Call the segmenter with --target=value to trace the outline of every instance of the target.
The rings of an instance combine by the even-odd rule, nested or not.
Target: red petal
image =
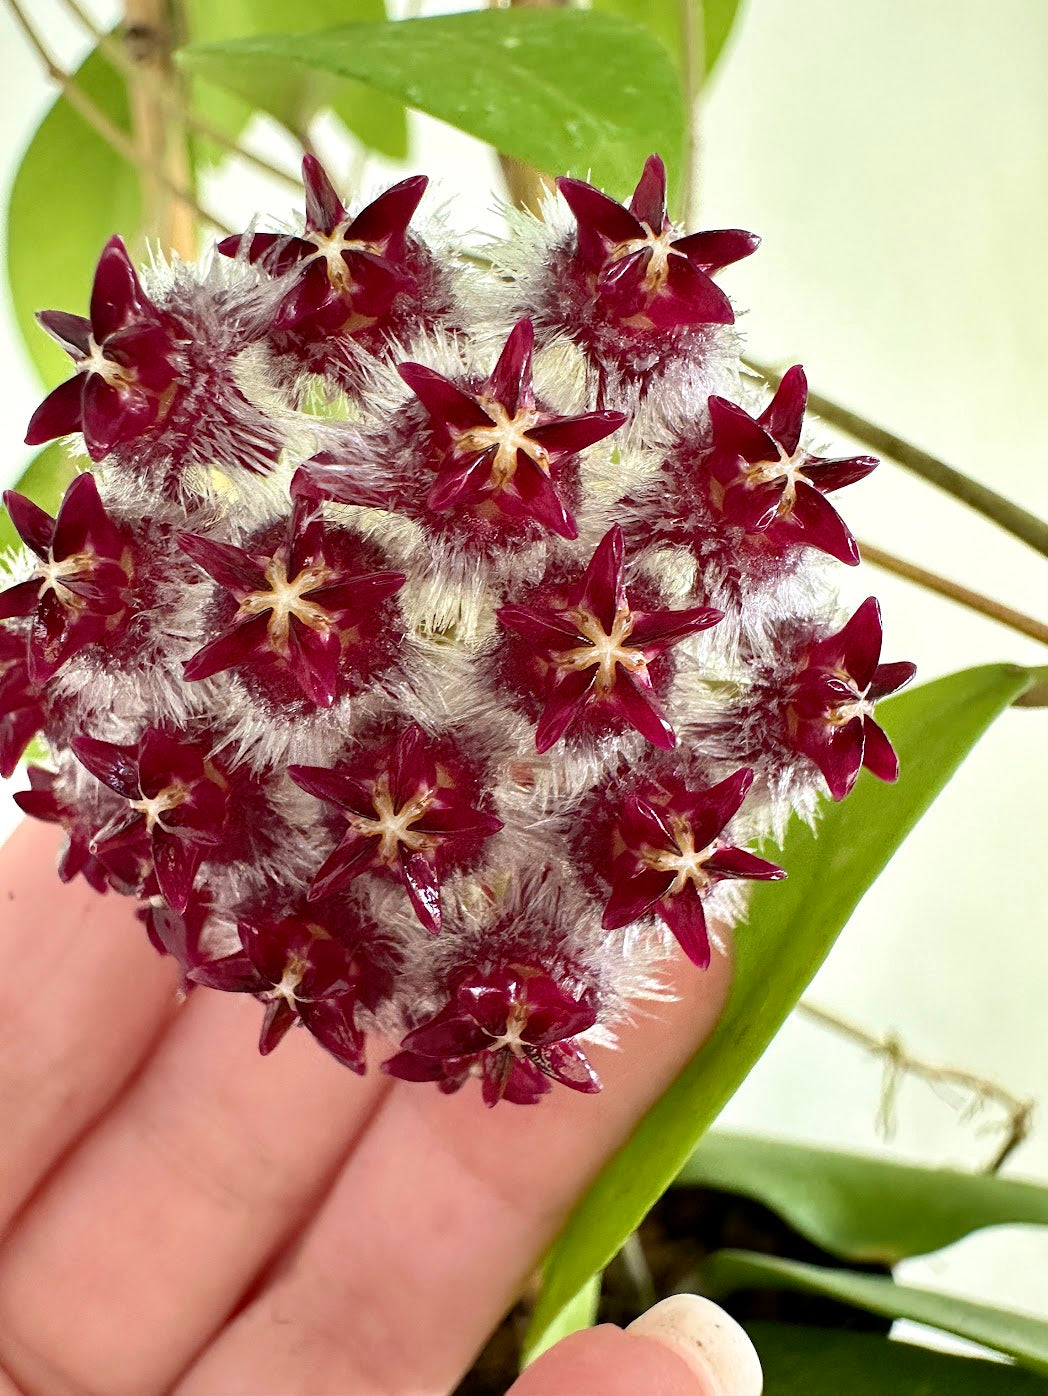
[[[440,883],[433,860],[433,855],[421,852],[412,852],[401,844],[399,855],[402,878],[415,912],[424,928],[434,934],[440,933],[441,924]]]
[[[311,153],[306,153],[302,163],[302,173],[306,197],[306,224],[308,228],[330,234],[340,222],[346,218],[346,211],[321,164]]]
[[[378,842],[376,838],[362,836],[350,830],[321,866],[313,880],[308,895],[308,901],[317,901],[337,891],[354,879],[371,865]]]
[[[358,1074],[365,1073],[365,1036],[355,1023],[356,998],[352,993],[337,997],[321,999],[313,1002],[303,1002],[298,1005],[299,1016],[315,1039],[339,1061]]]
[[[402,250],[404,233],[428,185],[427,176],[414,176],[397,183],[364,208],[352,222],[346,234],[347,238],[367,242],[377,246],[385,256],[397,257]]]
[[[480,426],[490,426],[493,422],[472,396],[468,395],[436,371],[421,364],[406,362],[397,366],[398,374],[423,404],[435,424],[442,429],[441,435],[450,441],[459,433]]]
[[[878,665],[882,642],[882,623],[880,607],[876,598],[870,596],[856,610],[837,636],[845,670],[851,676],[859,692],[865,692],[873,681]]]
[[[783,377],[772,399],[757,420],[782,447],[788,456],[792,456],[798,447],[808,395],[807,380],[802,366],[796,365],[789,369]]]
[[[278,997],[267,1002],[259,1039],[259,1051],[262,1056],[271,1053],[284,1037],[296,1019],[295,1008],[283,997]]]
[[[49,394],[37,408],[30,420],[24,442],[30,445],[38,445],[83,429],[83,401],[85,381],[83,374],[78,374],[60,385]]]
[[[714,445],[719,450],[739,456],[752,463],[779,460],[779,455],[775,443],[765,430],[739,406],[717,395],[711,395],[708,401]]]
[[[263,566],[240,548],[198,535],[182,533],[178,537],[179,546],[188,556],[227,590],[238,596],[256,591],[269,590]]]
[[[90,321],[95,341],[100,344],[109,336],[132,320],[153,309],[145,294],[123,243],[117,235],[106,244],[99,261],[93,283],[90,306]]]
[[[909,662],[895,662],[878,665],[867,695],[873,701],[895,692],[909,682],[916,674],[916,666]]]
[[[656,153],[646,159],[642,174],[629,204],[629,211],[656,234],[662,233],[666,221],[666,172],[664,163]]]
[[[469,1056],[486,1049],[491,1040],[490,1036],[473,1018],[463,1015],[454,1003],[446,1006],[431,1020],[408,1033],[403,1040],[403,1047],[407,1050],[438,1058]]]
[[[547,702],[537,727],[535,741],[537,752],[541,754],[554,745],[565,733],[585,706],[596,678],[596,667],[592,665],[589,669],[569,671],[558,680]]]
[[[626,606],[626,595],[623,583],[624,561],[624,541],[621,527],[616,523],[605,535],[597,547],[588,565],[578,595],[577,608],[587,611],[597,619],[607,635],[611,633],[616,614]]]
[[[663,328],[670,328],[680,325],[707,324],[733,324],[735,319],[734,310],[726,293],[704,272],[685,259],[671,257],[668,268],[666,285],[654,300],[647,313],[655,324]]]
[[[665,894],[674,881],[673,873],[647,869],[614,885],[602,918],[602,926],[606,929],[617,929],[646,915]]]
[[[12,490],[4,492],[4,502],[13,524],[22,541],[41,559],[47,560],[50,552],[56,521],[30,499]]]
[[[33,613],[38,605],[42,581],[30,579],[0,592],[0,620],[24,617]]]
[[[740,260],[756,251],[762,240],[756,235],[741,229],[704,230],[672,242],[673,250],[685,255],[691,263],[709,274]]]
[[[596,1021],[596,1012],[593,1004],[588,998],[580,1000],[562,989],[552,978],[534,977],[526,981],[527,1023],[521,1039],[532,1046],[545,1046],[574,1037],[592,1027]]]
[[[428,491],[426,499],[427,507],[435,512],[441,512],[461,504],[468,504],[481,499],[489,492],[490,479],[497,448],[493,446],[474,456],[468,457],[455,465],[457,458],[453,455],[446,458],[436,479]]]
[[[666,750],[674,749],[676,742],[676,737],[652,689],[635,675],[623,672],[620,665],[617,680],[611,698],[612,703],[635,729],[656,747]]]
[[[484,393],[502,404],[510,416],[515,416],[522,400],[527,401],[531,394],[531,364],[534,341],[534,331],[532,321],[526,318],[518,322],[509,336],[496,364],[485,386]]]
[[[235,666],[262,662],[271,664],[275,657],[269,645],[267,615],[259,615],[239,623],[201,648],[184,663],[183,671],[186,681],[200,681]]]
[[[828,493],[847,486],[868,476],[879,464],[878,459],[870,456],[828,459],[811,457],[802,468],[803,475],[822,493]]]
[[[93,552],[112,559],[119,557],[124,544],[116,527],[106,512],[99,495],[95,477],[87,472],[75,478],[67,488],[56,518],[52,543],[53,555],[58,559],[63,559],[86,550],[89,543]],[[126,576],[120,568],[121,585],[126,584]],[[101,571],[96,562],[94,571]]]
[[[99,462],[117,445],[138,437],[157,417],[157,401],[152,395],[131,387],[118,390],[103,380],[99,375],[91,374],[87,379],[83,392],[83,430],[88,453],[92,461]]]
[[[867,717],[864,722],[863,765],[876,777],[887,782],[893,782],[898,779],[899,769],[898,759],[886,734],[872,718]]]
[[[584,414],[574,418],[559,418],[531,429],[527,436],[544,448],[556,464],[556,458],[574,454],[612,434],[628,419],[622,412],[604,411]]]
[[[287,663],[290,671],[302,692],[318,706],[326,708],[333,704],[338,688],[338,673],[342,647],[337,632],[323,633],[304,625],[292,616],[289,627]]]
[[[512,484],[520,501],[519,507],[513,494],[506,490],[498,492],[493,498],[508,510],[521,508],[527,516],[562,537],[572,541],[578,537],[578,528],[573,516],[569,513],[551,481],[529,457],[518,456],[518,469]]]
[[[831,728],[820,733],[817,730],[802,737],[802,749],[817,765],[825,778],[832,798],[836,801],[844,799],[853,787],[863,762],[864,746],[864,721],[857,716],[842,727]]]
[[[141,795],[138,772],[138,749],[137,744],[123,746],[85,736],[73,738],[71,745],[74,754],[89,771],[116,793],[129,800],[137,800]]]
[[[764,534],[772,542],[781,545],[802,544],[819,549],[849,565],[857,565],[860,559],[855,541],[843,520],[833,507],[817,489],[798,482],[792,512],[774,519]]]
[[[601,1088],[600,1080],[580,1048],[571,1043],[563,1042],[543,1051],[525,1049],[527,1058],[547,1076],[572,1089],[586,1093],[598,1093]]]
[[[42,328],[74,359],[86,358],[90,350],[91,326],[90,321],[85,317],[61,311],[49,310],[37,313],[35,318]]]
[[[634,612],[634,624],[627,643],[632,648],[640,649],[652,654],[660,652],[693,634],[717,624],[723,617],[723,611],[708,607],[698,607],[677,611],[647,612]]]
[[[708,846],[739,811],[752,784],[755,772],[750,768],[744,766],[724,780],[707,789],[692,793],[674,801],[673,806],[687,817],[692,827],[695,845],[700,848]]]
[[[157,827],[152,834],[152,852],[154,867],[161,893],[172,908],[180,912],[184,911],[189,901],[197,871],[203,856],[203,850],[198,844]]]
[[[575,217],[578,225],[578,249],[580,256],[595,269],[603,263],[610,248],[623,242],[644,237],[643,227],[628,209],[592,186],[580,180],[561,177],[555,183]]]
[[[224,255],[237,258],[243,252],[249,262],[261,264],[268,273],[274,276],[282,276],[303,260],[317,256],[317,246],[313,243],[281,233],[248,233],[223,238],[217,245],[217,250]]]
[[[676,896],[663,900],[658,907],[659,915],[672,933],[689,959],[702,970],[709,967],[711,953],[702,900],[693,883],[689,881]]]
[[[731,846],[726,846],[717,850],[713,856],[707,860],[704,866],[708,873],[721,878],[736,879],[781,880],[787,876],[786,872],[780,867],[745,850]]]
[[[287,773],[299,787],[319,799],[343,808],[348,808],[358,813],[374,812],[369,799],[363,793],[360,783],[328,768],[302,765],[290,765]]]
[[[521,635],[539,648],[551,652],[571,649],[578,645],[581,637],[573,623],[561,614],[546,610],[510,604],[497,609],[496,614],[500,622],[505,628]]]

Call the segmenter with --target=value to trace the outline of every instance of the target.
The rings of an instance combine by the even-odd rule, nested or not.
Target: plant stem
[[[689,232],[696,225],[698,217],[701,161],[700,95],[705,73],[705,32],[703,0],[678,0],[682,74],[686,116],[680,197],[681,220]]]
[[[1048,625],[939,575],[880,549],[869,543],[860,541],[859,546],[863,560],[978,612],[1042,643],[1048,644]]]
[[[35,31],[18,0],[6,0],[9,9],[51,79],[59,86],[70,105],[97,133],[111,148],[135,168],[141,168],[139,153],[127,133],[113,123],[77,85],[70,75],[58,65]],[[201,219],[223,233],[233,232],[200,205],[184,187],[174,184],[168,174],[161,170],[156,173],[157,180],[170,194],[181,200]]]
[[[66,6],[88,33],[94,38],[99,49],[113,65],[126,75],[137,74],[140,80],[149,87],[153,96],[169,110],[178,114],[188,128],[297,192],[301,192],[301,181],[283,169],[246,149],[220,129],[191,111],[184,96],[169,77],[150,68],[144,68],[130,58],[122,45],[98,26],[76,0],[63,0]]]
[[[933,1063],[908,1053],[897,1035],[891,1032],[877,1035],[827,1009],[808,1000],[801,1000],[797,1007],[804,1015],[884,1059],[886,1073],[878,1120],[882,1133],[889,1138],[894,1129],[894,1105],[900,1078],[904,1073],[916,1076],[933,1085],[952,1085],[970,1094],[976,1105],[991,1101],[1005,1111],[1007,1129],[1004,1139],[983,1171],[996,1173],[1009,1156],[1030,1133],[1035,1102],[1017,1096],[993,1080],[955,1067]]]
[[[936,457],[863,417],[820,395],[813,393],[809,397],[809,407],[828,422],[864,442],[988,518],[1043,555],[1048,556],[1048,523]],[[769,366],[749,358],[744,363],[774,385],[781,380],[782,374]]]

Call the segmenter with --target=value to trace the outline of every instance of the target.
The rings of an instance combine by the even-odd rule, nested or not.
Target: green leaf
[[[331,108],[364,145],[398,160],[407,156],[407,124],[403,103],[356,83],[341,80],[321,71],[279,67],[274,70],[269,81],[261,81],[247,102],[208,82],[194,82],[193,96],[195,111],[234,139],[238,136],[256,107],[268,113],[294,133],[302,133],[320,108]],[[204,44],[279,33],[291,29],[317,30],[349,22],[370,22],[386,20],[385,0],[314,0],[306,7],[298,0],[228,0],[219,6],[210,0],[187,0],[187,29],[194,42]],[[212,161],[225,155],[225,151],[204,140],[198,143],[203,157]]]
[[[918,1396],[1044,1396],[1046,1386],[1040,1376],[1010,1365],[939,1352],[867,1333],[755,1321],[745,1325],[759,1353],[768,1394],[786,1396]]]
[[[533,1361],[554,1344],[573,1333],[593,1326],[597,1314],[601,1291],[602,1275],[596,1274],[581,1288],[570,1302],[563,1308],[555,1321],[544,1333],[541,1346],[528,1353],[528,1362]]]
[[[892,1266],[905,1257],[936,1251],[979,1228],[1010,1223],[1048,1224],[1048,1188],[996,1176],[914,1166],[872,1157],[803,1146],[751,1135],[714,1132],[706,1136],[681,1172],[677,1183],[702,1185],[743,1195],[767,1205],[818,1246],[843,1258]]]
[[[658,149],[672,172],[679,166],[684,120],[679,79],[666,49],[646,29],[614,16],[571,10],[489,10],[382,24],[357,24],[316,34],[264,36],[221,44],[191,46],[180,55],[190,71],[262,105],[267,88],[297,71],[315,70],[355,79],[449,123],[546,172],[587,175],[619,197],[633,189],[646,156]]]
[[[31,358],[48,388],[70,376],[69,358],[37,325],[33,316],[39,309],[56,308],[85,314],[97,260],[107,239],[118,230],[131,242],[141,228],[142,208],[137,174],[60,96],[45,116],[22,159],[12,188],[7,221],[9,287],[17,321]],[[89,56],[74,76],[77,84],[114,123],[128,130],[129,121],[124,81],[97,52]]]
[[[66,488],[77,472],[67,452],[60,442],[52,442],[36,453],[13,487],[54,516]],[[21,539],[14,529],[6,510],[0,508],[0,550],[22,547]]]
[[[712,1036],[645,1116],[575,1208],[547,1260],[544,1283],[528,1337],[529,1349],[538,1345],[548,1325],[587,1279],[606,1264],[681,1170],[694,1147],[759,1058],[817,970],[860,899],[985,728],[1029,683],[1029,672],[1016,666],[994,665],[963,671],[886,701],[877,708],[899,753],[902,773],[897,786],[883,785],[864,772],[849,799],[823,809],[819,837],[797,820],[788,831],[779,860],[790,873],[785,883],[761,885],[752,897],[748,924],[735,935],[735,973],[728,1004]]]
[[[683,71],[682,12],[681,0],[592,0],[592,10],[618,15],[647,26],[665,46]],[[704,72],[708,79],[722,52],[740,8],[740,0],[705,0],[702,9],[704,44]]]
[[[700,1270],[704,1293],[718,1299],[737,1290],[757,1288],[821,1294],[890,1319],[904,1318],[940,1329],[1006,1353],[1031,1370],[1048,1374],[1048,1322],[1034,1317],[898,1283],[889,1278],[815,1266],[746,1251],[723,1250],[707,1258]]]

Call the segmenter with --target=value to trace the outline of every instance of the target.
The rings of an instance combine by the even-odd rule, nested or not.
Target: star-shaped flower
[[[208,849],[221,844],[228,818],[228,782],[210,755],[210,749],[153,726],[134,744],[121,745],[81,735],[70,742],[74,754],[90,772],[127,802],[127,808],[96,834],[92,848],[104,861],[109,853],[145,836],[149,844],[159,890],[174,910],[183,911],[188,903],[198,868]]]
[[[336,892],[366,870],[384,870],[403,883],[421,924],[435,935],[441,928],[440,882],[446,864],[455,857],[452,846],[456,841],[485,839],[503,827],[500,819],[470,805],[457,791],[447,762],[438,762],[420,727],[412,726],[404,730],[393,745],[378,749],[367,765],[350,775],[320,767],[292,765],[288,773],[301,788],[345,811],[347,828],[341,841],[316,874],[309,894],[311,901]]]
[[[434,464],[437,477],[428,491],[427,506],[436,512],[467,506],[492,506],[513,521],[532,519],[566,539],[578,537],[577,524],[556,491],[556,476],[563,465],[580,451],[613,433],[626,420],[625,413],[606,411],[592,412],[573,417],[560,417],[537,407],[532,382],[533,324],[525,318],[514,327],[489,378],[477,393],[469,392],[427,366],[403,362],[397,370],[428,411],[439,454]]]
[[[7,779],[12,775],[28,744],[44,725],[48,718],[42,690],[29,676],[26,638],[24,634],[0,626],[0,779]]]
[[[50,393],[32,416],[25,440],[34,446],[82,430],[89,457],[97,462],[120,444],[133,440],[165,416],[170,406],[178,374],[174,361],[176,341],[169,322],[145,294],[121,238],[113,236],[104,249],[95,274],[90,303],[90,319],[60,311],[41,311],[37,321],[74,359],[77,374]]]
[[[351,333],[386,315],[397,293],[412,284],[412,275],[399,263],[404,256],[406,229],[429,182],[423,175],[410,178],[392,186],[351,220],[320,163],[309,153],[302,160],[306,196],[306,228],[301,238],[272,233],[253,233],[247,243],[247,257],[278,277],[299,269],[299,273],[281,303],[273,327],[279,331],[308,329],[313,334]],[[235,235],[219,241],[218,250],[229,257],[238,256],[246,235]]]
[[[624,583],[625,556],[622,529],[615,524],[598,545],[582,579],[567,592],[565,603],[555,607],[507,605],[497,611],[501,625],[522,636],[546,664],[546,702],[536,730],[536,750],[541,753],[553,746],[585,713],[598,711],[602,707],[659,747],[671,749],[677,740],[659,702],[649,671],[650,662],[687,637],[720,621],[723,613],[711,607],[650,611],[632,607]]]
[[[356,1018],[361,999],[360,972],[345,946],[329,934],[324,924],[297,915],[278,922],[241,920],[239,928],[243,951],[218,960],[198,961],[187,970],[188,981],[220,990],[252,993],[266,1005],[258,1049],[263,1056],[274,1050],[294,1023],[299,1020],[330,1053],[360,1075],[365,1072],[365,1035]]]
[[[790,743],[815,763],[825,778],[833,800],[840,801],[851,791],[863,765],[883,781],[894,781],[898,775],[898,759],[886,735],[873,718],[876,701],[904,686],[916,673],[912,662],[879,663],[882,640],[881,612],[876,598],[867,598],[840,631],[814,643],[793,681],[786,711]]]
[[[707,465],[713,478],[713,496],[725,516],[751,534],[759,533],[777,547],[804,544],[821,550],[850,565],[858,564],[859,555],[855,540],[824,494],[861,480],[878,465],[876,458],[867,456],[827,459],[812,455],[799,445],[807,398],[807,382],[802,366],[796,365],[784,375],[770,403],[756,420],[740,407],[716,395],[708,398],[713,442]]]
[[[578,223],[577,246],[579,259],[589,268],[599,313],[629,329],[641,331],[704,324],[732,324],[735,316],[729,299],[711,279],[710,273],[752,254],[760,244],[756,235],[737,229],[705,231],[683,237],[675,236],[666,209],[666,172],[662,160],[654,154],[648,160],[628,208],[583,181],[563,177],[556,182]]]
[[[619,928],[653,911],[663,920],[692,962],[704,969],[710,964],[710,951],[703,902],[708,891],[723,879],[779,880],[787,875],[781,868],[719,837],[740,808],[755,774],[746,767],[714,786],[696,790],[652,786],[628,797],[614,824],[614,845],[623,848],[610,867],[611,894],[601,923],[607,929]]]
[[[183,670],[188,680],[200,680],[232,667],[282,665],[303,695],[319,706],[330,707],[350,676],[367,671],[374,648],[374,618],[365,626],[360,622],[404,585],[404,573],[380,570],[353,576],[339,560],[339,549],[348,537],[326,527],[320,509],[300,499],[289,518],[285,539],[267,551],[251,551],[196,535],[180,535],[181,548],[239,603],[230,623],[186,662]]]
[[[47,682],[73,654],[113,632],[128,614],[130,566],[126,540],[103,508],[93,475],[83,473],[69,485],[55,520],[26,497],[9,490],[3,499],[17,532],[39,561],[31,578],[0,593],[0,620],[15,617],[32,617],[28,646],[28,675],[37,685]]]
[[[470,1075],[481,1075],[483,1100],[490,1108],[504,1098],[520,1103],[532,1103],[549,1089],[543,1076],[583,1093],[599,1092],[600,1082],[574,1038],[595,1025],[596,1011],[590,995],[572,996],[546,972],[534,966],[515,966],[469,977],[458,984],[442,1011],[404,1037],[401,1052],[382,1064],[384,1072],[402,1079],[438,1081],[446,1092],[458,1089]]]

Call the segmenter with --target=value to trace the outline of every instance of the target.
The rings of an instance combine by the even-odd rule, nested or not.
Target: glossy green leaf
[[[715,1253],[703,1263],[700,1273],[704,1293],[716,1299],[739,1290],[755,1288],[807,1292],[826,1296],[890,1319],[904,1318],[940,1329],[1008,1354],[1029,1369],[1048,1375],[1048,1321],[896,1282],[887,1277],[819,1267],[746,1251],[726,1250]]]
[[[544,1283],[528,1339],[529,1349],[538,1345],[547,1326],[589,1277],[604,1267],[680,1171],[694,1147],[757,1061],[816,972],[856,905],[985,728],[1029,683],[1029,672],[1016,666],[994,665],[963,671],[883,702],[877,709],[899,753],[902,773],[896,786],[881,784],[864,772],[848,800],[823,808],[818,837],[798,820],[791,825],[777,860],[789,871],[785,883],[760,885],[752,897],[748,922],[735,936],[735,974],[728,1004],[712,1036],[645,1116],[575,1208],[547,1260]]]
[[[96,262],[107,239],[118,230],[131,245],[141,226],[142,210],[137,173],[71,108],[63,96],[58,98],[39,126],[18,169],[11,192],[7,224],[9,285],[16,318],[30,355],[48,388],[69,376],[70,358],[35,324],[37,310],[55,308],[85,314]],[[114,123],[128,130],[129,121],[124,80],[96,53],[89,56],[74,76],[77,84]]]
[[[53,442],[39,450],[12,487],[54,516],[66,488],[76,473],[76,469],[62,443]],[[6,510],[0,508],[0,552],[10,548],[21,548],[21,540],[15,531]]]
[[[304,131],[319,108],[331,108],[364,145],[398,160],[407,155],[407,123],[403,104],[392,97],[317,70],[293,69],[281,64],[256,88],[248,102],[210,82],[196,81],[192,91],[196,111],[232,138],[237,138],[255,107],[266,112],[297,134]],[[221,5],[208,0],[186,0],[187,31],[193,42],[206,44],[296,30],[312,31],[350,22],[380,22],[386,20],[385,0],[315,0],[304,6],[300,0],[225,0]],[[198,144],[205,159],[215,160],[226,152],[204,140]]]
[[[893,1265],[903,1258],[937,1250],[980,1228],[1010,1223],[1048,1224],[1048,1188],[1003,1177],[915,1166],[867,1156],[804,1146],[751,1135],[714,1132],[705,1137],[680,1174],[677,1183],[702,1185],[743,1195],[765,1204],[822,1249],[848,1259]]]
[[[619,15],[649,27],[683,69],[682,14],[681,0],[592,0],[592,8],[597,11]],[[704,42],[704,70],[706,77],[712,72],[723,50],[740,8],[740,0],[704,0],[702,7],[702,22]]]
[[[573,1333],[593,1326],[596,1319],[601,1293],[602,1275],[593,1276],[577,1293],[569,1304],[562,1309],[556,1320],[544,1333],[541,1345],[528,1354],[528,1360],[533,1361],[554,1344]]]
[[[769,1396],[887,1396],[1045,1396],[1045,1383],[1039,1375],[1004,1363],[953,1355],[883,1338],[870,1333],[765,1322],[748,1322],[745,1326],[758,1351]]]
[[[615,195],[624,196],[633,189],[646,156],[660,150],[672,172],[679,164],[684,118],[679,78],[666,48],[646,29],[619,17],[566,9],[487,10],[384,24],[359,24],[320,33],[262,37],[185,49],[181,56],[190,71],[260,104],[268,86],[288,73],[315,70],[355,79],[443,120],[548,173],[588,175]]]

